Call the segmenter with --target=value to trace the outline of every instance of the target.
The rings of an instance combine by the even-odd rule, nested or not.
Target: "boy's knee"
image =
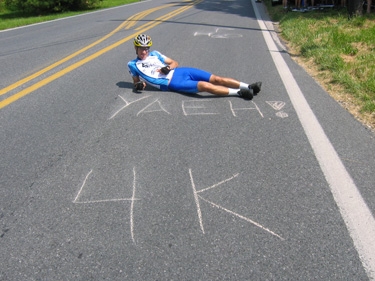
[[[200,81],[197,86],[199,91],[202,92],[210,92],[212,90],[213,84],[209,82]]]
[[[211,83],[215,85],[229,86],[228,85],[229,81],[230,82],[228,78],[223,77],[215,75],[212,75],[212,80],[210,80]]]
[[[223,80],[223,78],[219,76],[215,75],[211,75],[210,80],[211,83],[216,84],[220,84]]]

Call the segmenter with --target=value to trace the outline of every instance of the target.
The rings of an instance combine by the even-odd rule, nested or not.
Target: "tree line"
[[[62,12],[69,11],[73,11],[84,10],[92,8],[99,4],[103,0],[4,0],[4,4],[7,9],[11,11],[15,11],[33,14],[37,15],[44,14]]]

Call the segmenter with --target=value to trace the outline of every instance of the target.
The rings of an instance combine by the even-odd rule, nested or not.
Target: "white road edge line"
[[[134,203],[136,199],[135,197],[136,185],[137,184],[136,179],[136,174],[135,167],[133,167],[133,191],[131,200],[130,217],[130,223],[131,237],[134,244],[136,244],[135,238],[134,235]]]
[[[375,221],[371,212],[350,175],[347,171],[337,153],[319,123],[282,56],[264,22],[261,17],[257,7],[253,4],[254,11],[260,28],[274,62],[295,110],[317,158],[321,168],[329,185],[334,198],[348,229],[350,235],[364,267],[370,280],[375,280]]]

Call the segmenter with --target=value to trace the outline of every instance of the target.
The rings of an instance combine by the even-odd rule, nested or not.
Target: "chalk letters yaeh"
[[[240,99],[237,104],[234,99],[228,100],[223,98],[221,102],[225,104],[227,109],[225,112],[220,112],[214,105],[212,107],[213,99],[204,99],[197,98],[193,99],[189,99],[181,101],[181,113],[185,116],[194,116],[199,115],[204,116],[225,114],[229,114],[236,118],[241,112],[253,112],[261,118],[265,117],[259,105],[253,101],[245,104]],[[134,115],[139,116],[143,114],[148,114],[160,112],[169,115],[173,115],[163,105],[163,101],[159,98],[152,97],[151,95],[142,96],[141,98],[134,99],[134,97],[129,97],[129,98],[119,95],[119,97],[123,103],[120,108],[115,111],[108,119],[113,119],[128,109],[132,112],[131,105],[135,103],[145,105],[142,109],[137,111]],[[288,114],[281,110],[285,107],[285,102],[279,101],[266,101],[266,103],[276,111],[275,116],[282,118],[288,117]],[[216,98],[214,102],[218,102]]]

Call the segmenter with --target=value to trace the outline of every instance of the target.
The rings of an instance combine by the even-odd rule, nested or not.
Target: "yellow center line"
[[[0,102],[0,109],[1,109],[10,104],[25,96],[30,93],[40,88],[70,72],[77,68],[98,57],[117,47],[126,42],[134,38],[137,34],[142,33],[164,22],[164,21],[189,9],[195,4],[200,2],[204,0],[200,0],[188,4],[188,6],[180,8],[173,12],[169,13],[164,17],[161,17],[153,21],[153,25],[147,25],[145,24],[143,29],[139,29],[137,32],[113,44],[108,46],[93,54],[65,68],[38,82],[31,86],[26,88],[15,94],[7,98]],[[75,53],[69,56],[63,60],[65,61],[69,60],[67,58],[72,58]],[[57,64],[58,62],[47,68],[52,70],[52,66]],[[88,49],[89,45],[88,47],[83,49]],[[77,52],[81,53],[81,50]],[[30,80],[29,78],[26,82]],[[36,77],[35,75],[31,75]]]
[[[203,1],[204,0],[197,0],[191,3],[187,6],[182,7],[176,10],[166,14],[160,17],[141,26],[135,29],[138,30],[147,27],[151,26],[152,27],[160,21],[162,21],[164,22],[169,19],[175,16],[176,15],[181,13],[190,8],[191,8],[191,6],[195,5]]]
[[[127,20],[127,25],[122,27],[126,28],[124,29],[129,29],[133,26],[140,20],[146,16],[158,10],[166,8],[171,6],[175,6],[177,4],[169,4],[165,5],[150,9],[143,12],[141,12],[135,15]]]
[[[0,90],[0,96],[5,94],[14,89],[30,81],[66,62],[88,50],[99,44],[113,35],[123,28],[127,26],[129,28],[134,25],[137,21],[141,19],[145,16],[157,10],[165,8],[175,4],[166,5],[150,9],[132,16],[108,34],[91,44],[68,56],[59,61],[54,63],[47,67],[31,75],[12,84]]]
[[[151,28],[159,24],[159,22],[164,22],[169,19],[181,13],[195,5],[203,1],[204,0],[197,0],[191,3],[187,6],[182,7],[176,10],[162,16],[141,26],[135,29],[138,30],[148,27],[149,28]]]

